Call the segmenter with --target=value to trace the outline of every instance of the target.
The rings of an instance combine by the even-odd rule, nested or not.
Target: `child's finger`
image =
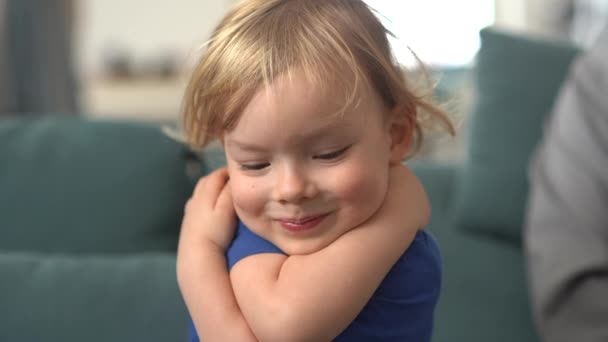
[[[204,190],[205,184],[207,177],[201,177],[198,181],[191,197],[192,199],[200,197],[204,194]]]
[[[204,185],[201,189],[201,193],[200,194],[203,205],[213,208],[216,206],[216,203],[228,179],[228,175],[226,169],[222,168],[215,171],[205,177],[206,179]]]
[[[231,190],[229,185],[229,181],[227,181],[224,186],[217,200],[216,204],[216,208],[223,210],[229,211],[230,213],[234,212],[234,208],[231,194]]]

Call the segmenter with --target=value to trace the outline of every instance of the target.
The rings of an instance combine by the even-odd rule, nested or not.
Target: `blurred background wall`
[[[15,115],[59,113],[97,118],[130,119],[157,122],[175,122],[179,117],[181,99],[190,69],[212,29],[235,0],[0,0],[0,115],[8,113]],[[606,0],[427,0],[365,0],[381,13],[381,18],[399,37],[392,42],[398,58],[406,65],[412,61],[408,45],[440,76],[438,96],[451,101],[453,114],[458,122],[464,122],[470,91],[466,80],[479,44],[478,32],[483,26],[495,25],[504,29],[574,41],[585,47],[593,40],[595,32],[605,21],[608,5]],[[441,158],[459,158],[461,142],[458,138],[446,144]]]

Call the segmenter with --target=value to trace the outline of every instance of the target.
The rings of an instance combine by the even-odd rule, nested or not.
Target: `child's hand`
[[[234,296],[226,262],[225,253],[233,238],[236,227],[236,217],[228,184],[228,175],[225,169],[220,169],[200,180],[186,206],[182,224],[177,256],[176,272],[178,285],[190,314],[202,341],[257,341],[243,316]]]
[[[200,242],[206,240],[215,244],[223,251],[227,249],[233,238],[236,226],[236,218],[229,186],[228,185],[228,175],[226,169],[222,168],[199,180],[192,196],[185,207],[185,213],[182,224],[180,242],[180,248],[185,244],[195,244],[200,246]]]

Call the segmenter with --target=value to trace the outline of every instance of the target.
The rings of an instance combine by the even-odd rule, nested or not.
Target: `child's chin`
[[[320,236],[314,238],[299,240],[292,241],[282,244],[285,246],[277,246],[284,252],[288,255],[307,255],[315,253],[320,251],[327,247],[337,240],[342,234],[334,236],[327,234],[326,235]]]
[[[331,241],[307,241],[305,242],[299,241],[284,247],[283,248],[279,246],[285,253],[291,256],[296,255],[309,255],[320,251],[331,244],[335,240]]]

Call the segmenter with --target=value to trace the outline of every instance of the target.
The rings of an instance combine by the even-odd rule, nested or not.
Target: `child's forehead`
[[[297,131],[296,135],[307,135],[344,129],[350,126],[360,126],[375,116],[381,117],[384,108],[379,97],[365,91],[366,87],[361,87],[355,93],[349,94],[333,84],[319,85],[307,78],[301,73],[292,73],[291,76],[285,75],[259,90],[242,112],[237,124],[228,132],[240,132],[263,131],[269,134],[280,134],[282,129],[297,127],[292,133]]]
[[[350,74],[316,75],[299,68],[294,68],[278,76],[273,80],[259,87],[248,105],[267,105],[287,104],[291,101],[305,101],[311,106],[321,107],[320,109],[332,110],[332,112],[341,112],[358,107],[361,101],[368,99],[373,91],[367,82],[360,77]]]

